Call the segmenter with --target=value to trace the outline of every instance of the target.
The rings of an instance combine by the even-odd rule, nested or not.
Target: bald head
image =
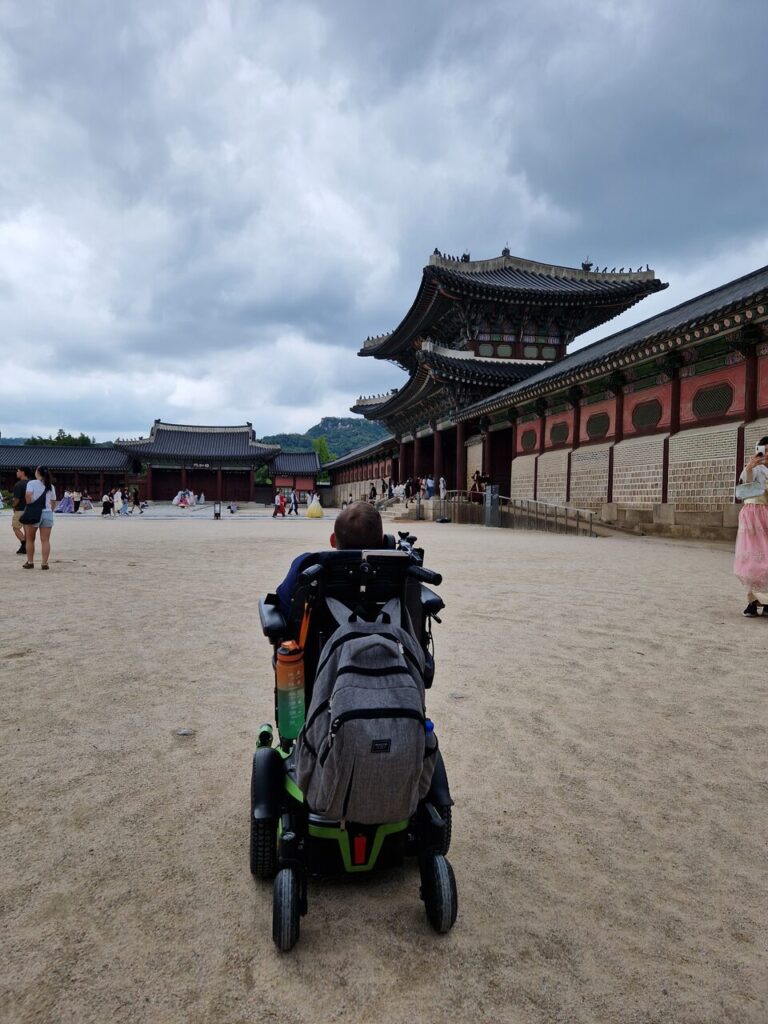
[[[334,531],[331,542],[335,548],[351,550],[358,549],[377,549],[383,547],[383,527],[380,514],[369,502],[359,501],[347,506],[335,520]]]

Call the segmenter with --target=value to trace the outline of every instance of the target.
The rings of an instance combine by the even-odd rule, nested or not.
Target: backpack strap
[[[353,611],[340,601],[331,597],[326,597],[325,602],[328,609],[338,625],[344,625],[350,622],[355,622],[357,617]]]
[[[377,623],[388,624],[393,624],[400,625],[402,618],[401,604],[399,598],[392,598],[383,606],[379,615],[376,620]]]

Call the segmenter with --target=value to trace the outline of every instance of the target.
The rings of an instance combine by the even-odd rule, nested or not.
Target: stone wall
[[[643,437],[627,439],[614,446],[613,485],[613,502],[621,504],[630,505],[635,508],[651,508],[662,501],[663,463],[664,442],[668,434],[657,434]]]
[[[680,511],[701,512],[718,511],[733,503],[736,474],[736,462],[738,422],[715,427],[688,430],[672,436],[669,443],[669,468],[668,501]]]
[[[597,509],[607,500],[608,492],[610,443],[579,448],[571,454],[571,488],[569,504],[576,508]]]
[[[537,456],[533,455],[517,456],[511,463],[511,478],[510,497],[520,499],[532,499],[534,495],[535,468]]]
[[[551,452],[546,452],[538,457],[538,473],[536,497],[538,501],[562,505],[566,503],[568,460],[569,450],[558,450]]]

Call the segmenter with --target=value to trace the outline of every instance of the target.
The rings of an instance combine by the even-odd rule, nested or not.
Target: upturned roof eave
[[[535,378],[507,388],[456,413],[454,420],[463,422],[506,409],[515,404],[522,404],[591,379],[596,379],[621,368],[625,359],[634,362],[658,358],[671,351],[693,346],[698,342],[724,336],[743,325],[736,325],[723,332],[696,339],[685,338],[685,333],[715,319],[728,316],[734,309],[768,299],[768,289],[763,287],[737,300],[732,300],[697,316],[650,332],[633,342],[607,353],[596,354],[594,358],[572,367],[565,366],[563,372],[537,382]],[[647,320],[648,325],[655,319],[668,315],[719,290],[714,289]],[[587,349],[604,345],[625,332],[621,331],[572,354],[575,359]],[[644,353],[646,346],[661,345],[661,350]],[[642,322],[625,330],[632,331],[643,326]],[[569,362],[567,356],[560,365]]]

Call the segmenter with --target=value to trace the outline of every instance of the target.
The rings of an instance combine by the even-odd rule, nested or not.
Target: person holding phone
[[[765,596],[768,592],[768,463],[765,456],[768,445],[768,436],[764,436],[756,445],[755,454],[748,460],[740,477],[741,483],[758,485],[754,488],[758,493],[743,499],[744,504],[740,511],[733,572],[747,590],[747,606],[742,613],[750,618],[759,615],[758,606],[762,607],[762,616],[768,616],[768,606]]]

